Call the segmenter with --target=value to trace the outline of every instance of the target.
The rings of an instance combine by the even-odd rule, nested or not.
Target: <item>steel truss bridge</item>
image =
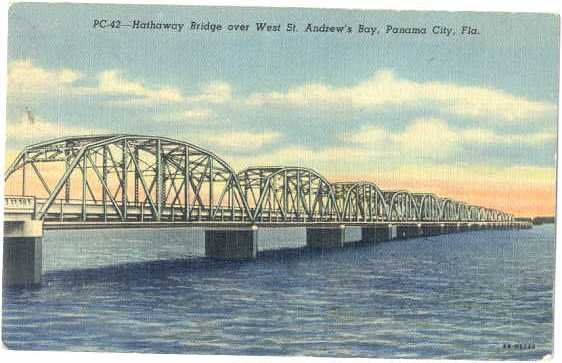
[[[207,225],[302,225],[325,224],[366,225],[382,223],[514,223],[514,216],[498,210],[474,205],[429,193],[415,193],[404,190],[383,190],[371,182],[330,182],[318,172],[309,168],[273,166],[251,167],[237,172],[224,160],[212,152],[190,143],[163,137],[119,134],[61,138],[26,146],[5,173],[5,185],[17,188],[19,193],[5,197],[6,212],[31,213],[34,219],[43,221],[45,228],[58,228],[88,226],[133,226],[198,224]]]

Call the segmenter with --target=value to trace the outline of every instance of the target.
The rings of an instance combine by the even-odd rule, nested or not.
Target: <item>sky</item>
[[[215,152],[237,170],[253,165],[296,165],[312,167],[331,181],[364,180],[374,182],[383,189],[407,189],[414,192],[430,192],[478,205],[500,209],[520,216],[553,215],[555,208],[555,174],[558,89],[559,17],[539,14],[360,11],[316,9],[286,9],[19,3],[9,10],[6,161],[10,162],[25,145],[55,137],[80,134],[127,133],[165,136],[187,141]],[[186,24],[181,32],[93,28],[93,19],[119,19],[124,23],[135,20]],[[426,27],[429,33],[434,25],[453,28],[457,35],[384,34],[388,25],[396,27]],[[228,24],[249,24],[249,31],[202,32],[188,29],[192,21]],[[353,33],[305,33],[306,24],[350,26]],[[255,22],[297,26],[297,32],[256,32]],[[377,26],[382,33],[375,35],[357,33],[358,25]],[[460,35],[462,25],[478,29],[479,35]],[[25,110],[32,112],[34,123],[30,123]]]

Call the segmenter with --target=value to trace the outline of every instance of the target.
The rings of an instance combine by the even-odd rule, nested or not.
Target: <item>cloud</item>
[[[437,159],[447,158],[449,155],[457,150],[460,137],[457,132],[449,128],[445,121],[439,119],[429,118],[430,119],[421,118],[415,120],[402,132],[396,133],[391,135],[392,142],[397,145],[401,153],[422,159],[426,157]]]
[[[234,150],[237,152],[242,151],[255,151],[260,149],[267,145],[271,144],[277,141],[281,138],[281,134],[276,132],[264,132],[232,131],[233,132],[218,133],[216,134],[212,133],[199,135],[201,140],[214,148]]]
[[[269,166],[296,166],[309,167],[315,169],[319,172],[336,174],[342,170],[352,167],[358,170],[365,170],[366,165],[372,165],[373,160],[377,160],[369,150],[355,147],[340,146],[324,148],[313,148],[308,146],[296,145],[290,145],[270,151],[255,153],[251,155],[242,155],[234,153],[230,155],[224,157],[237,171],[252,165]]]
[[[44,140],[66,136],[85,135],[90,135],[108,133],[110,132],[104,129],[70,126],[66,123],[49,121],[36,116],[33,121],[29,120],[26,115],[22,115],[19,119],[7,123],[6,133],[8,142],[13,143],[17,142],[22,143],[36,142]]]
[[[215,104],[222,104],[227,102],[232,99],[232,89],[231,85],[225,82],[220,81],[216,81],[206,85],[202,87],[200,94],[188,97],[188,101],[195,102]]]
[[[11,61],[8,68],[8,100],[12,102],[27,103],[33,103],[43,97],[80,95],[87,96],[105,95],[117,97],[108,102],[115,105],[152,105],[160,103],[178,103],[183,102],[185,98],[178,89],[170,87],[149,87],[140,81],[133,81],[125,78],[122,71],[116,70],[109,70],[98,73],[95,77],[89,77],[78,71],[66,68],[58,70],[51,70],[34,65],[30,59]],[[94,86],[85,86],[76,84],[83,80],[96,82]]]
[[[89,89],[93,93],[117,96],[128,96],[128,99],[115,101],[114,104],[129,105],[154,105],[160,103],[175,103],[182,102],[184,98],[181,92],[177,89],[169,87],[151,88],[144,85],[144,83],[137,81],[131,81],[124,78],[122,72],[118,70],[110,70],[99,73],[97,77],[98,83],[96,89]]]
[[[450,154],[458,150],[459,144],[461,137],[458,132],[451,129],[444,120],[433,118],[419,118],[413,120],[403,131],[390,131],[380,126],[368,126],[344,138],[349,140],[358,147],[367,149],[373,154],[392,154],[403,159],[407,158],[426,159],[443,159],[448,158]]]
[[[411,166],[422,174],[439,165],[440,171],[457,169],[477,164],[481,167],[486,164],[486,159],[481,155],[474,159],[474,150],[491,150],[487,157],[494,159],[499,158],[505,165],[505,155],[496,155],[497,151],[490,149],[498,145],[521,145],[540,147],[546,142],[555,141],[555,135],[543,133],[521,134],[501,134],[481,129],[463,129],[451,128],[445,120],[434,118],[416,118],[411,121],[404,130],[388,130],[381,126],[369,126],[353,132],[342,134],[340,143],[325,147],[317,147],[301,145],[288,145],[272,151],[256,154],[249,157],[232,152],[226,159],[238,168],[253,165],[299,165],[316,168],[335,174],[361,173],[368,171],[375,175],[387,173],[391,170],[399,174],[398,169],[403,170]],[[231,143],[232,148],[246,148],[253,138],[249,135]],[[431,174],[424,175],[431,179]]]
[[[106,97],[100,101],[104,103],[116,106],[149,107],[161,104],[177,105],[191,103],[216,105],[227,103],[233,99],[232,85],[222,81],[214,81],[202,86],[198,92],[190,96],[185,96],[180,89],[169,86],[148,85],[143,81],[128,78],[123,70],[111,69],[100,72],[95,75],[86,75],[78,71],[66,68],[58,70],[52,70],[37,66],[29,59],[11,61],[8,68],[8,101],[28,104],[32,104],[44,97],[79,96],[110,96],[109,101]],[[210,113],[204,114],[198,111],[188,112],[184,117],[189,119],[209,117]],[[91,84],[87,86],[83,84]]]
[[[463,152],[463,147],[470,146],[484,147],[495,145],[515,145],[540,146],[547,142],[555,142],[556,134],[543,132],[519,134],[497,133],[489,129],[475,128],[461,129],[451,128],[445,120],[434,118],[415,118],[404,130],[391,132],[380,126],[368,126],[343,138],[359,146],[377,153],[393,150],[405,157],[424,159],[449,159],[453,154]]]
[[[556,105],[519,96],[513,95],[505,91],[486,87],[468,86],[451,83],[434,81],[420,82],[398,78],[393,71],[385,69],[377,72],[367,80],[348,87],[338,87],[321,83],[310,83],[289,89],[285,92],[275,92],[257,93],[250,95],[244,103],[251,106],[274,105],[282,105],[302,107],[322,106],[326,107],[337,106],[352,107],[357,109],[374,108],[381,108],[385,106],[405,106],[428,107],[452,114],[474,117],[483,117],[502,120],[510,122],[524,120],[532,120],[537,118],[554,117],[556,110]]]
[[[11,61],[8,68],[7,90],[8,94],[8,101],[18,101],[30,103],[36,98],[45,96],[58,95],[71,92],[75,82],[83,78],[83,74],[77,71],[65,68],[58,70],[49,70],[39,67],[34,66],[30,59]]]
[[[213,117],[214,114],[212,110],[200,108],[194,108],[180,113],[179,117],[188,121],[197,121],[208,120]]]
[[[462,131],[461,135],[464,142],[469,142],[479,144],[504,144],[535,145],[539,146],[549,142],[554,142],[556,139],[556,135],[554,132],[550,133],[542,132],[519,134],[511,134],[505,133],[499,134],[487,129],[474,128]]]

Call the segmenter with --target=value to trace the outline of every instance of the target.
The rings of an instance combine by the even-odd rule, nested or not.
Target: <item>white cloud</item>
[[[496,118],[507,121],[532,120],[537,118],[553,117],[556,110],[556,105],[546,102],[531,100],[527,98],[513,95],[501,90],[483,87],[467,86],[436,81],[420,82],[399,78],[390,70],[382,70],[375,73],[370,79],[348,87],[337,87],[320,83],[311,83],[292,88],[284,92],[255,93],[246,100],[246,104],[253,106],[260,106],[265,104],[299,106],[344,106],[362,109],[395,105],[428,106],[453,114],[476,117]]]
[[[554,142],[556,139],[556,134],[543,132],[519,134],[499,134],[489,130],[476,128],[478,129],[469,129],[461,132],[462,139],[466,142],[470,142],[478,144],[509,144],[532,145],[541,145],[547,142]]]
[[[383,151],[394,150],[405,156],[420,158],[444,159],[456,152],[460,152],[463,145],[482,147],[486,145],[511,145],[515,144],[533,146],[539,146],[547,142],[553,142],[556,138],[556,134],[542,132],[521,134],[497,133],[491,130],[479,128],[459,129],[451,128],[446,121],[436,118],[416,118],[402,131],[391,131],[379,126],[368,126],[350,135],[346,135],[344,139],[357,145],[378,153]]]
[[[8,101],[20,101],[24,103],[32,103],[37,97],[48,96],[58,96],[58,95],[71,92],[73,86],[77,80],[83,78],[83,74],[73,70],[65,68],[58,70],[49,70],[39,67],[34,66],[30,59],[11,61],[8,68],[7,90],[8,92]]]
[[[369,145],[372,147],[384,147],[384,145],[388,143],[389,139],[389,133],[384,127],[380,126],[370,126],[365,128],[358,132],[343,135],[342,139],[347,140],[352,143],[357,144]]]
[[[200,94],[193,96],[189,97],[187,101],[215,104],[220,104],[228,102],[232,99],[232,89],[231,85],[225,82],[220,81],[216,81],[202,87]]]
[[[403,158],[414,158],[423,159],[427,158],[436,159],[442,159],[447,157],[458,148],[458,144],[461,139],[457,132],[449,128],[446,122],[440,119],[430,118],[419,118],[413,120],[407,128],[401,131],[390,131],[380,126],[368,126],[350,135],[343,138],[352,142],[357,146],[368,150],[374,155],[385,155],[394,154],[395,156],[399,155]]]
[[[19,119],[7,123],[6,133],[8,142],[13,141],[29,143],[55,138],[67,136],[84,135],[92,135],[96,134],[109,133],[108,130],[93,128],[70,126],[66,123],[49,121],[39,117],[34,117],[33,121],[29,120],[26,115],[22,115]]]
[[[430,119],[421,118],[415,120],[401,133],[392,134],[391,139],[399,148],[402,153],[420,158],[431,157],[429,158],[440,159],[447,157],[457,149],[460,138],[457,132],[449,128],[445,121],[439,119],[429,118]]]
[[[276,132],[265,132],[261,133],[257,132],[235,131],[230,132],[220,133],[215,134],[213,133],[199,135],[202,140],[212,147],[217,147],[221,149],[229,149],[237,151],[253,151],[258,150],[265,146],[275,142],[281,138],[281,134]]]
[[[534,146],[556,139],[554,135],[544,133],[522,134],[503,134],[481,129],[458,129],[450,127],[445,120],[434,118],[416,118],[403,130],[389,130],[379,126],[369,126],[352,133],[343,134],[339,145],[317,148],[299,145],[287,146],[271,152],[254,154],[250,158],[236,154],[236,149],[257,150],[264,145],[255,139],[257,135],[244,135],[244,133],[233,133],[228,137],[220,136],[208,139],[209,145],[235,150],[227,159],[239,168],[252,164],[267,165],[301,165],[334,169],[348,170],[352,169],[356,172],[361,172],[366,165],[379,171],[404,165],[414,165],[426,171],[428,166],[439,165],[455,160],[462,165],[463,161],[473,163],[472,154],[466,149],[483,148],[495,145],[509,145],[516,144]]]
[[[184,123],[193,125],[198,124],[205,124],[216,121],[216,113],[212,110],[207,108],[199,107],[192,108],[176,111],[162,111],[158,113],[154,116],[153,120],[160,122],[173,122],[175,126],[180,126]]]
[[[184,98],[179,90],[171,87],[150,88],[146,86],[141,82],[137,81],[131,81],[124,78],[121,71],[115,70],[110,70],[99,73],[97,77],[98,81],[98,87],[90,91],[94,93],[104,94],[118,96],[129,96],[129,99],[116,101],[115,103],[125,105],[129,104],[134,105],[154,105],[160,103],[175,103],[182,102]]]
[[[210,110],[208,109],[199,108],[195,108],[183,112],[179,117],[189,121],[198,121],[207,120],[213,117],[214,113]]]
[[[8,68],[8,101],[25,104],[31,104],[43,97],[79,95],[93,96],[98,95],[105,95],[116,96],[120,99],[108,101],[116,105],[154,105],[160,103],[179,103],[184,101],[183,95],[178,89],[166,86],[160,87],[148,87],[142,82],[129,80],[124,77],[122,72],[117,70],[109,70],[101,72],[93,79],[75,70],[65,68],[58,70],[51,70],[34,65],[30,59],[11,61]],[[97,82],[95,86],[78,86],[76,80],[88,80]]]

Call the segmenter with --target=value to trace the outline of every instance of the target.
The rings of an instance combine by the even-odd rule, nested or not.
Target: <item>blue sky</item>
[[[453,13],[280,9],[64,4],[17,4],[10,7],[8,63],[8,159],[25,144],[60,135],[99,132],[125,132],[163,135],[190,141],[213,150],[238,168],[253,164],[300,164],[313,167],[332,179],[362,178],[390,187],[393,182],[419,181],[425,189],[428,175],[440,182],[475,184],[508,183],[531,188],[554,189],[558,70],[558,17],[543,14]],[[372,35],[356,34],[358,24],[380,27],[383,34],[387,25],[405,27],[443,25],[459,29],[463,24],[479,28],[480,36],[398,35]],[[100,31],[92,28],[94,18],[187,23],[182,32],[135,31],[128,29]],[[231,24],[250,24],[249,32],[194,32],[186,29],[192,20]],[[304,34],[306,23],[353,26],[354,34]],[[296,23],[300,32],[264,34],[254,31],[256,22],[279,24]],[[25,109],[30,108],[37,119],[33,127],[25,119]],[[434,192],[452,191],[441,187]]]

